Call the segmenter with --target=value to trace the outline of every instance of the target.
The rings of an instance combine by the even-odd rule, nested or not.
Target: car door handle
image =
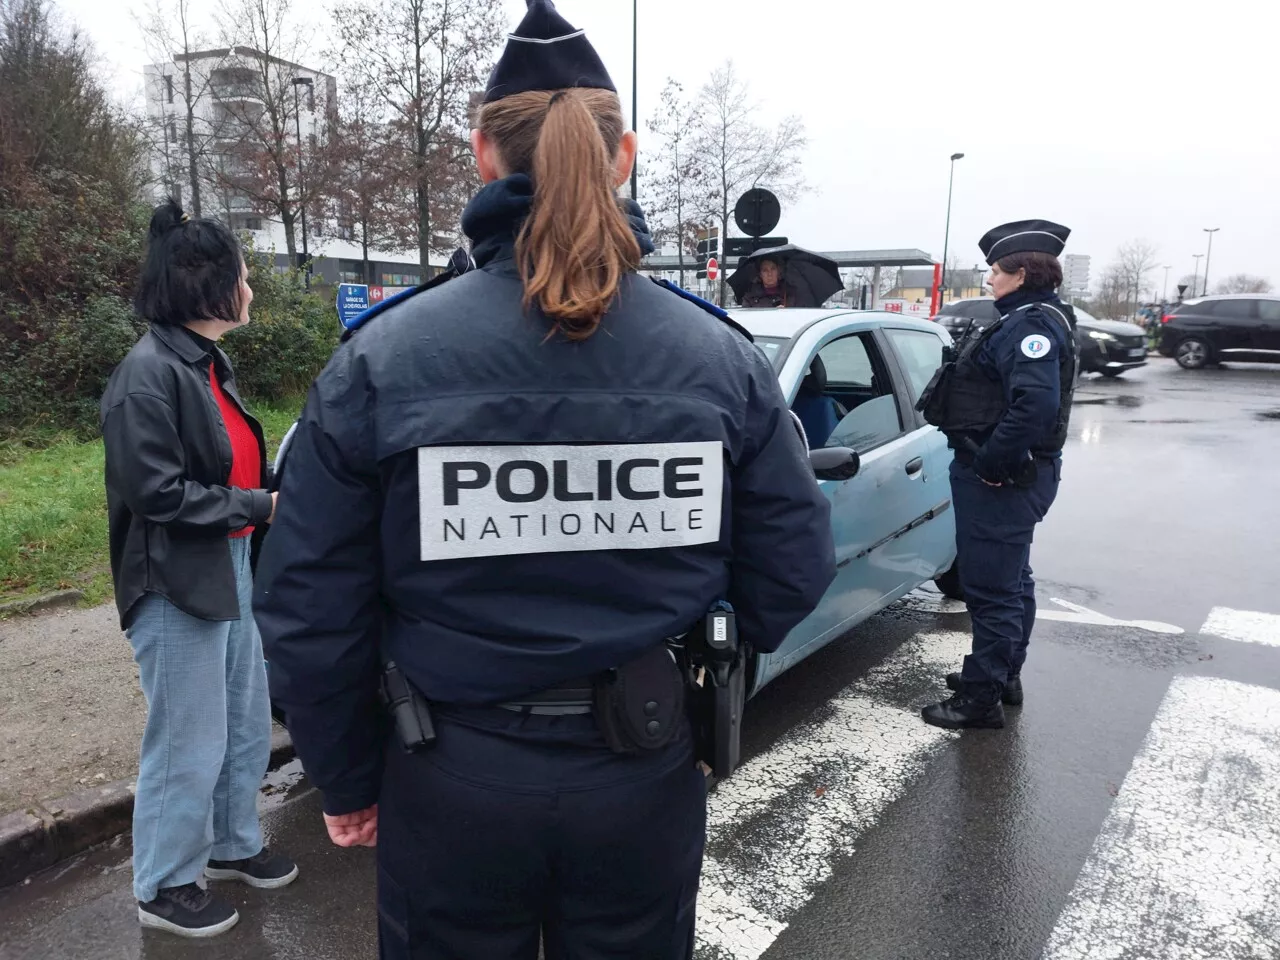
[[[924,465],[923,457],[916,457],[906,463],[905,470],[908,476],[915,476],[920,473]]]

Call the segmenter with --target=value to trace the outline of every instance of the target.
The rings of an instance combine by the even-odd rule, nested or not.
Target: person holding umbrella
[[[746,307],[817,307],[843,288],[837,264],[828,258],[794,245],[788,245],[760,250],[741,261],[739,269],[727,280],[740,305]]]
[[[741,301],[742,306],[752,308],[773,308],[793,306],[811,306],[814,304],[800,304],[800,294],[794,288],[785,284],[783,270],[776,261],[770,259],[760,260],[756,279],[752,281]]]

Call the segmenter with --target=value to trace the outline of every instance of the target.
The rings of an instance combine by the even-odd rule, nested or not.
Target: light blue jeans
[[[208,859],[235,860],[257,855],[263,844],[257,806],[258,791],[269,762],[271,726],[270,704],[260,636],[252,615],[249,537],[229,539],[242,619],[231,622],[204,621],[183,612],[163,597],[150,592],[141,601],[128,632],[149,709],[142,743],[133,822],[134,893],[138,901],[154,900],[158,889],[183,885],[201,879]]]

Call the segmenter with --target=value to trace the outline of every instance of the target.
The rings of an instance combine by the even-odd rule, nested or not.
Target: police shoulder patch
[[[1052,341],[1046,336],[1038,334],[1026,336],[1021,342],[1020,349],[1024,356],[1033,359],[1040,359],[1046,357],[1051,353]]]

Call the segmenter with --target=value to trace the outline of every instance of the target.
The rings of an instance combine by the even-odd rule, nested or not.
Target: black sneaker
[[[1002,704],[998,701],[989,704],[981,702],[963,694],[958,693],[949,699],[923,708],[922,713],[924,721],[932,725],[949,729],[999,729],[1004,727],[1004,714]]]
[[[1020,676],[1016,676],[1009,679],[1003,690],[1001,699],[1003,704],[1009,706],[1022,706],[1024,697]],[[961,691],[961,673],[957,672],[946,675],[946,686],[953,691]]]
[[[238,880],[252,887],[260,889],[276,889],[288,885],[297,878],[299,871],[295,863],[281,855],[271,853],[265,845],[254,857],[233,861],[210,860],[205,871],[206,877],[212,880]]]
[[[223,933],[235,926],[239,919],[238,912],[230,905],[214,897],[195,883],[161,889],[154,900],[137,904],[140,924],[145,928],[161,930],[187,938],[209,938]]]

